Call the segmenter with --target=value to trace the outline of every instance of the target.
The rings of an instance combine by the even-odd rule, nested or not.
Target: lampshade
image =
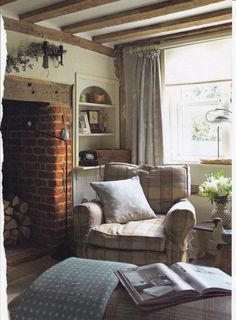
[[[230,114],[232,114],[232,112],[230,110],[222,108],[214,108],[216,109],[209,110],[205,115],[205,120],[214,125],[217,125],[217,156],[219,160],[220,154],[220,126],[225,126],[223,125],[231,123],[231,119]]]
[[[231,123],[231,119],[230,114],[232,113],[230,110],[221,108],[217,108],[210,110],[206,113],[205,118],[208,122],[213,124],[220,125],[227,123]],[[228,113],[228,115],[224,114],[227,113]]]

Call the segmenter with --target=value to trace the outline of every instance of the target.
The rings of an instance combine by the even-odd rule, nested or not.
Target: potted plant
[[[232,191],[232,182],[231,178],[225,177],[222,171],[213,174],[208,175],[206,180],[199,187],[199,195],[209,198],[212,204],[216,204],[212,212],[212,219],[217,217],[221,218],[225,227],[229,227],[231,223],[231,210],[227,209],[226,206],[231,199]]]

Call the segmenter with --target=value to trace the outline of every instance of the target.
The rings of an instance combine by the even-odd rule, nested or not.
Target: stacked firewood
[[[18,243],[22,242],[30,238],[31,232],[31,220],[27,213],[28,213],[29,206],[27,202],[22,201],[16,194],[12,194],[5,195],[3,200],[5,224],[4,225],[4,245],[14,245]]]

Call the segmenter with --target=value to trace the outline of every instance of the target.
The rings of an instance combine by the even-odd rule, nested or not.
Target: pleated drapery
[[[129,52],[130,58],[126,53],[126,59],[124,59],[124,68],[128,67],[125,73],[125,81],[127,101],[127,106],[129,109],[129,122],[130,126],[129,131],[129,135],[130,147],[132,151],[132,162],[138,164],[144,164],[157,165],[163,163],[163,149],[162,128],[161,105],[161,90],[160,67],[160,51],[152,48],[146,48]],[[132,63],[129,62],[131,56]]]

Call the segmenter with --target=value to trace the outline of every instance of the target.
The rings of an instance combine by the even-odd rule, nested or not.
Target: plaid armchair
[[[80,257],[95,259],[127,262],[141,265],[159,262],[170,264],[180,261],[187,261],[188,255],[188,237],[190,232],[194,226],[196,220],[194,206],[186,199],[190,194],[190,174],[188,165],[167,165],[154,167],[145,165],[141,166],[123,163],[110,163],[105,166],[104,173],[104,181],[120,180],[130,178],[135,175],[139,175],[142,188],[151,207],[156,214],[156,218],[138,221],[130,221],[125,224],[113,223],[105,223],[102,206],[99,201],[94,201],[86,202],[75,207],[74,210],[73,220],[76,255]]]

